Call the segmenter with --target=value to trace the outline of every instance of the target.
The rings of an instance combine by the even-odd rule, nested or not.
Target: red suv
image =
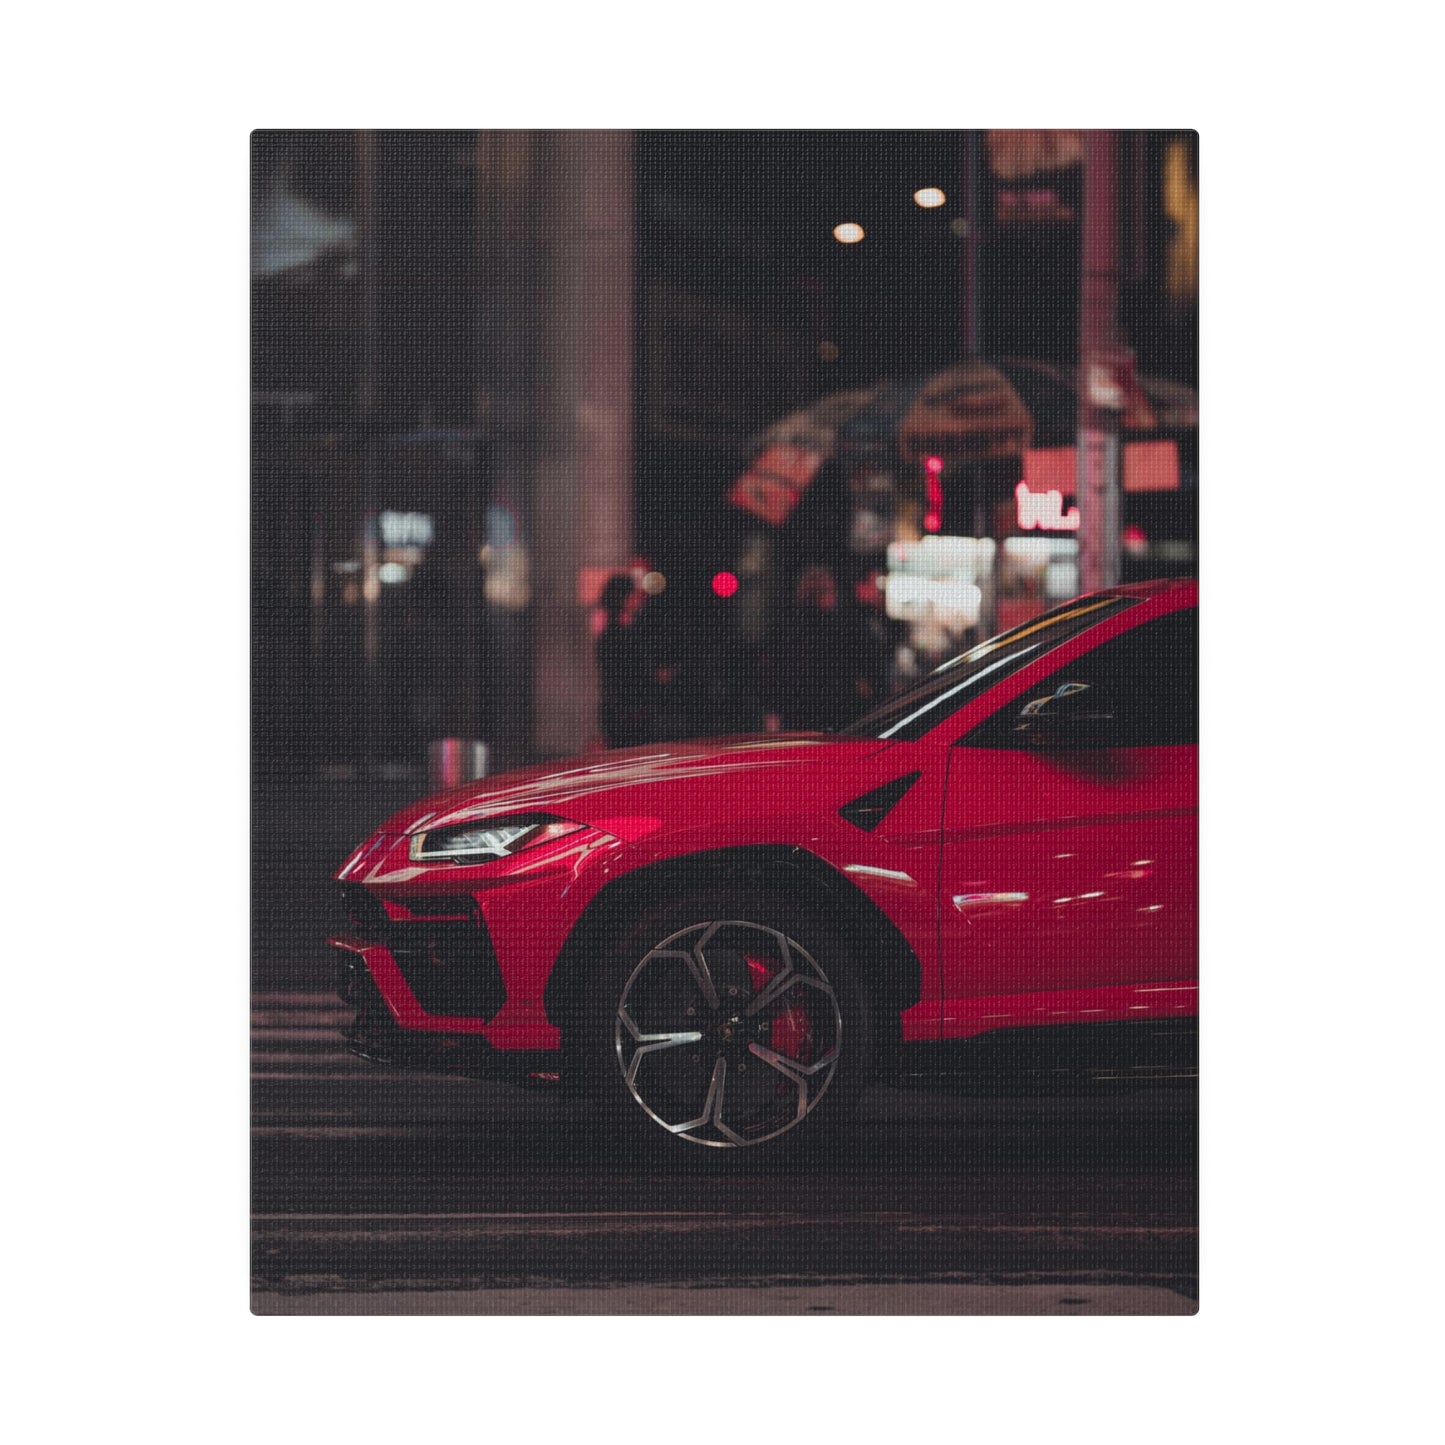
[[[776,1150],[847,1128],[848,1106],[868,1079],[895,1073],[921,1054],[984,1057],[1001,1042],[1029,1040],[1035,1061],[1077,1056],[1079,1038],[1117,1040],[1131,1023],[1192,1019],[1196,1010],[1196,584],[1169,580],[1084,595],[968,651],[838,734],[770,735],[625,749],[489,778],[426,799],[390,818],[340,868],[353,930],[331,942],[344,953],[342,996],[358,1010],[347,1039],[358,1054],[390,1064],[495,1076],[557,1075],[595,1093],[618,1131],[635,1131],[671,1149]]]

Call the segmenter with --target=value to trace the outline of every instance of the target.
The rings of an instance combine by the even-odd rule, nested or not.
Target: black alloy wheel
[[[787,901],[722,893],[701,896],[633,927],[599,975],[588,1020],[588,1052],[597,1091],[619,1128],[665,1149],[732,1156],[782,1153],[835,1135],[867,1076],[872,1037],[867,1003],[840,940]]]

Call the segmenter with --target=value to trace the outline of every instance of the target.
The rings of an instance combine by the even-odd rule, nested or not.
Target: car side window
[[[1055,672],[985,720],[964,739],[964,745],[991,748],[1035,748],[1052,745],[1085,748],[1125,748],[1191,744],[1197,742],[1197,608],[1178,610],[1126,631]]]

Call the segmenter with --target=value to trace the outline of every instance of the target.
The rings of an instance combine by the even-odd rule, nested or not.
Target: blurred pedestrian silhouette
[[[877,704],[886,695],[888,671],[887,644],[863,609],[849,594],[841,598],[831,572],[822,565],[811,565],[800,574],[795,587],[793,604],[774,635],[768,658],[773,706],[785,730],[835,730]]]
[[[650,741],[650,723],[656,700],[657,686],[648,629],[638,624],[648,599],[627,573],[616,573],[606,581],[600,601],[605,621],[596,641],[596,657],[599,682],[599,727],[609,747],[633,746]]]
[[[762,720],[755,661],[740,644],[732,616],[714,597],[694,597],[674,586],[652,597],[635,588],[629,574],[616,574],[605,584],[600,601],[603,623],[595,644],[600,687],[599,727],[608,746],[618,747],[761,730]]]

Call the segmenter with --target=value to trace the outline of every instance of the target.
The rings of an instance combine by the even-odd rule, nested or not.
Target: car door
[[[940,870],[940,944],[944,1037],[963,1037],[997,1027],[1158,1017],[1194,1011],[1196,964],[1196,609],[1186,608],[1140,623],[1042,677],[959,740],[949,751]]]

